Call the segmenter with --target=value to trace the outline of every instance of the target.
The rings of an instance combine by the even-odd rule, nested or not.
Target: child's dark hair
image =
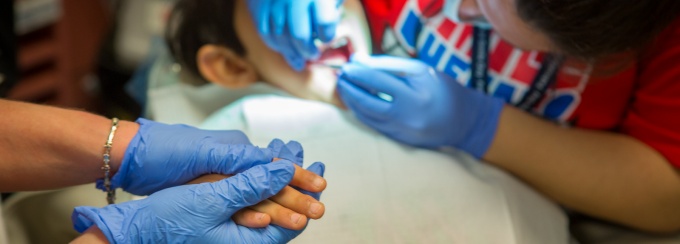
[[[197,54],[200,48],[207,44],[213,44],[223,46],[229,48],[237,54],[243,56],[247,53],[239,40],[234,27],[234,13],[236,2],[235,0],[179,0],[176,3],[169,17],[165,33],[165,40],[171,54],[175,60],[182,68],[182,70],[202,79],[197,64]]]

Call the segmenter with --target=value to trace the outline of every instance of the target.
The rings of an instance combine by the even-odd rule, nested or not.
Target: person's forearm
[[[581,212],[645,230],[656,231],[680,230],[680,173],[670,165],[662,155],[634,138],[621,134],[572,128],[563,128],[555,124],[545,121],[513,108],[506,107],[502,113],[496,137],[484,159],[518,176],[564,206]]]
[[[98,178],[103,178],[102,162],[103,147],[111,127],[111,120],[106,118],[81,111],[71,110],[32,104],[0,100],[0,192],[50,189],[93,182]],[[121,120],[113,142],[112,153],[112,175],[117,171],[127,146],[138,129],[138,124]]]

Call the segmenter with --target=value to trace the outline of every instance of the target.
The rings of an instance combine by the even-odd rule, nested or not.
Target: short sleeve
[[[660,152],[675,167],[680,168],[680,21],[677,21],[664,31],[650,48],[643,53],[640,60],[640,68],[638,74],[638,83],[628,111],[620,128],[621,132],[631,135]]]

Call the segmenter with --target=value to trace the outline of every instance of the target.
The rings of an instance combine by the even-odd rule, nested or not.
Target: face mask
[[[445,0],[443,8],[444,14],[447,17],[451,20],[455,22],[462,23],[466,23],[474,25],[474,26],[486,29],[491,29],[492,27],[490,23],[483,17],[481,17],[472,21],[465,22],[460,19],[459,15],[459,11],[462,0]]]

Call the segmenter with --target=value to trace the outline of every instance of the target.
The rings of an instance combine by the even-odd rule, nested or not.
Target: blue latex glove
[[[306,61],[318,58],[320,52],[313,41],[317,38],[323,42],[328,42],[334,38],[337,25],[340,19],[340,12],[339,7],[343,1],[335,0],[247,0],[248,6],[255,23],[256,28],[264,42],[272,49],[280,53],[294,70],[299,71],[304,69]]]
[[[417,60],[383,56],[379,57],[355,56],[342,70],[338,85],[340,96],[344,102],[362,122],[396,140],[411,145],[429,148],[452,147],[459,148],[479,158],[485,154],[495,135],[501,110],[505,103],[501,100],[464,87],[447,75],[437,72],[426,64]],[[377,96],[381,92],[392,96],[391,103]]]
[[[268,149],[270,149],[272,154],[275,158],[286,159],[296,164],[301,167],[303,166],[304,153],[301,144],[295,141],[291,141],[287,143],[285,143],[279,139],[275,139],[268,145]]]
[[[231,175],[242,172],[254,166],[271,162],[274,156],[272,152],[278,145],[274,145],[269,148],[259,148],[251,145],[247,137],[241,131],[207,131],[184,125],[169,125],[142,119],[138,119],[140,126],[139,130],[126,149],[125,155],[118,171],[112,178],[112,187],[116,188],[121,187],[126,191],[138,195],[147,195],[165,188],[183,184],[202,175],[214,173],[227,175]],[[100,180],[97,187],[103,189],[102,181]]]
[[[292,163],[286,161],[257,166],[233,177],[213,183],[180,186],[166,189],[153,194],[145,199],[107,206],[103,208],[85,207],[76,207],[73,213],[72,218],[76,231],[83,232],[94,224],[100,229],[111,243],[282,243],[290,241],[302,232],[290,230],[274,225],[270,225],[264,228],[250,228],[238,225],[231,219],[232,215],[243,208],[254,205],[274,195],[291,182],[295,170]],[[322,176],[324,169],[323,163],[316,163],[307,169]],[[318,194],[314,196],[318,201]]]
[[[275,139],[269,144],[268,148],[272,150],[272,154],[277,158],[284,159],[291,161],[297,165],[301,167],[303,166],[304,153],[301,144],[295,141],[291,141],[284,144],[280,139]],[[321,193],[316,193],[307,191],[297,187],[292,187],[303,193],[312,196],[318,200]],[[317,166],[322,167],[321,172],[325,171],[325,166],[317,162],[307,169],[321,176],[324,174],[319,174],[314,168]]]

